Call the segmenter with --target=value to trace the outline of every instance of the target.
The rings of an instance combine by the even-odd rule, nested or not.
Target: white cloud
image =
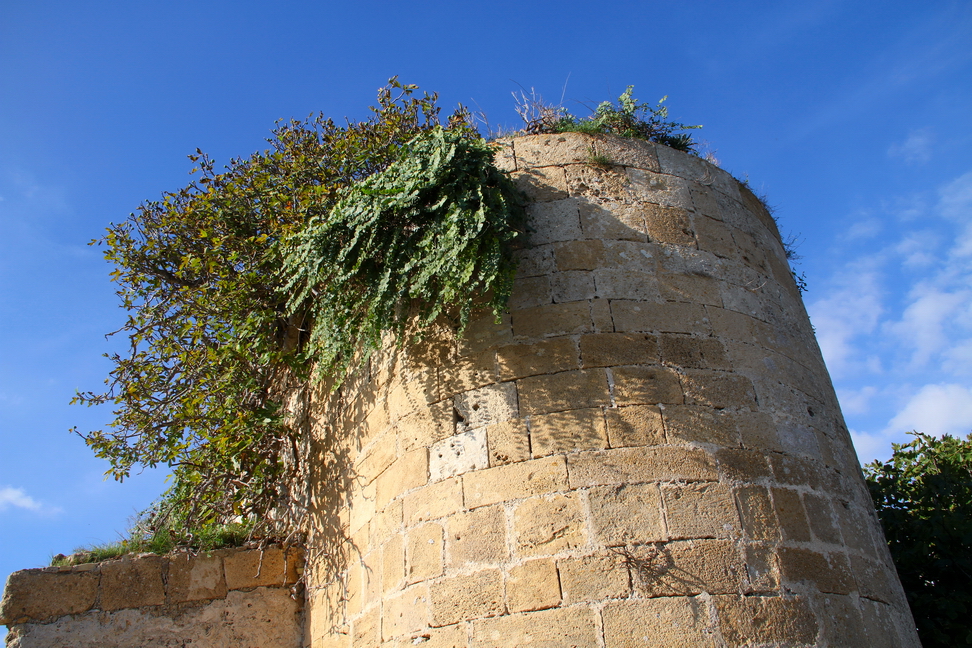
[[[888,155],[893,158],[899,158],[910,164],[921,164],[926,163],[931,160],[932,146],[934,141],[934,137],[929,129],[925,128],[911,131],[908,136],[903,142],[891,145],[888,150]]]
[[[871,334],[875,330],[883,310],[881,299],[880,278],[876,270],[855,268],[844,273],[844,285],[824,298],[811,303],[808,308],[824,358],[832,375],[837,376],[848,372],[860,361],[859,354],[854,342],[854,337]]]
[[[890,457],[891,451],[890,446],[891,440],[882,434],[873,434],[860,432],[851,428],[850,433],[855,450],[858,456],[859,461],[862,465],[869,463],[875,459],[885,459]]]
[[[866,386],[857,390],[837,390],[841,409],[844,414],[864,414],[870,411],[870,401],[877,394],[877,389],[872,386]]]
[[[888,328],[906,344],[914,349],[911,361],[918,366],[928,362],[934,354],[949,345],[949,335],[946,329],[946,324],[954,320],[957,313],[967,305],[972,297],[972,292],[966,291],[951,293],[939,291],[927,285],[920,285],[911,293],[915,297],[905,310],[900,321],[889,324]]]
[[[972,428],[972,388],[956,384],[929,384],[921,388],[888,423],[885,434],[905,432],[913,430],[936,436],[948,433],[954,436],[965,436]]]
[[[24,490],[19,488],[3,487],[0,490],[0,511],[3,511],[10,507],[21,508],[34,511],[39,511],[43,508],[41,504],[26,494]]]

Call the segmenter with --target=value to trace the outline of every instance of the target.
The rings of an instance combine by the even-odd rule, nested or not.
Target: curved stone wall
[[[693,156],[644,142],[566,134],[517,138],[503,143],[498,159],[527,195],[531,230],[522,251],[515,294],[501,322],[482,315],[458,341],[448,330],[431,331],[422,344],[378,354],[339,390],[296,394],[292,406],[314,433],[307,453],[313,510],[305,644],[316,646],[512,647],[517,646],[918,646],[914,626],[863,482],[854,451],[774,222],[757,198],[727,173]],[[612,164],[596,167],[587,161],[604,157]]]

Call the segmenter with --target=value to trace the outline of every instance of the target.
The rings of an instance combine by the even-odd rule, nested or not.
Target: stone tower
[[[308,565],[305,647],[555,647],[918,646],[917,636],[775,223],[757,198],[730,175],[696,157],[641,141],[563,133],[504,141],[498,160],[527,195],[530,226],[508,315],[499,322],[483,314],[458,341],[449,331],[431,332],[422,344],[378,354],[340,389],[294,397],[292,407],[313,433],[309,456],[313,520]]]

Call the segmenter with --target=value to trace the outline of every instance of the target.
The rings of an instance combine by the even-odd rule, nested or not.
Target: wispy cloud
[[[902,142],[892,144],[888,150],[888,156],[900,159],[910,164],[923,164],[929,162],[932,157],[932,147],[935,139],[929,128],[924,128],[911,131],[906,139]]]
[[[871,260],[864,259],[858,262],[853,269],[842,273],[841,286],[824,298],[811,303],[808,308],[816,331],[818,341],[831,373],[836,377],[850,373],[862,359],[854,339],[858,336],[874,333],[883,312],[880,275]]]
[[[11,507],[24,509],[34,511],[40,511],[44,508],[41,503],[29,496],[23,489],[10,487],[0,487],[0,512],[4,511]]]
[[[884,434],[890,434],[917,430],[927,434],[939,436],[945,433],[964,436],[972,430],[972,388],[957,384],[928,384],[919,389],[889,422]]]

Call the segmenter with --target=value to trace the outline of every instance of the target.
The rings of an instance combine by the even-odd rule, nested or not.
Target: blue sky
[[[332,117],[364,118],[378,88],[392,75],[438,93],[445,109],[461,102],[486,113],[492,127],[518,125],[511,92],[530,88],[582,115],[600,100],[615,98],[631,83],[638,98],[652,103],[666,94],[673,119],[705,127],[697,133],[727,170],[749,181],[776,208],[783,232],[796,236],[810,292],[804,295],[862,460],[885,457],[909,429],[965,435],[972,429],[972,70],[972,6],[967,2],[840,1],[748,2],[495,1],[491,3],[277,1],[76,2],[4,0],[0,5],[0,542],[0,573],[45,564],[52,554],[112,539],[164,489],[161,470],[138,475],[122,484],[102,480],[105,467],[68,428],[94,429],[108,422],[110,411],[67,406],[75,389],[98,389],[109,368],[101,355],[115,344],[102,336],[122,323],[105,262],[87,242],[147,200],[188,182],[189,154],[199,147],[221,162],[261,149],[274,121],[321,111]]]

